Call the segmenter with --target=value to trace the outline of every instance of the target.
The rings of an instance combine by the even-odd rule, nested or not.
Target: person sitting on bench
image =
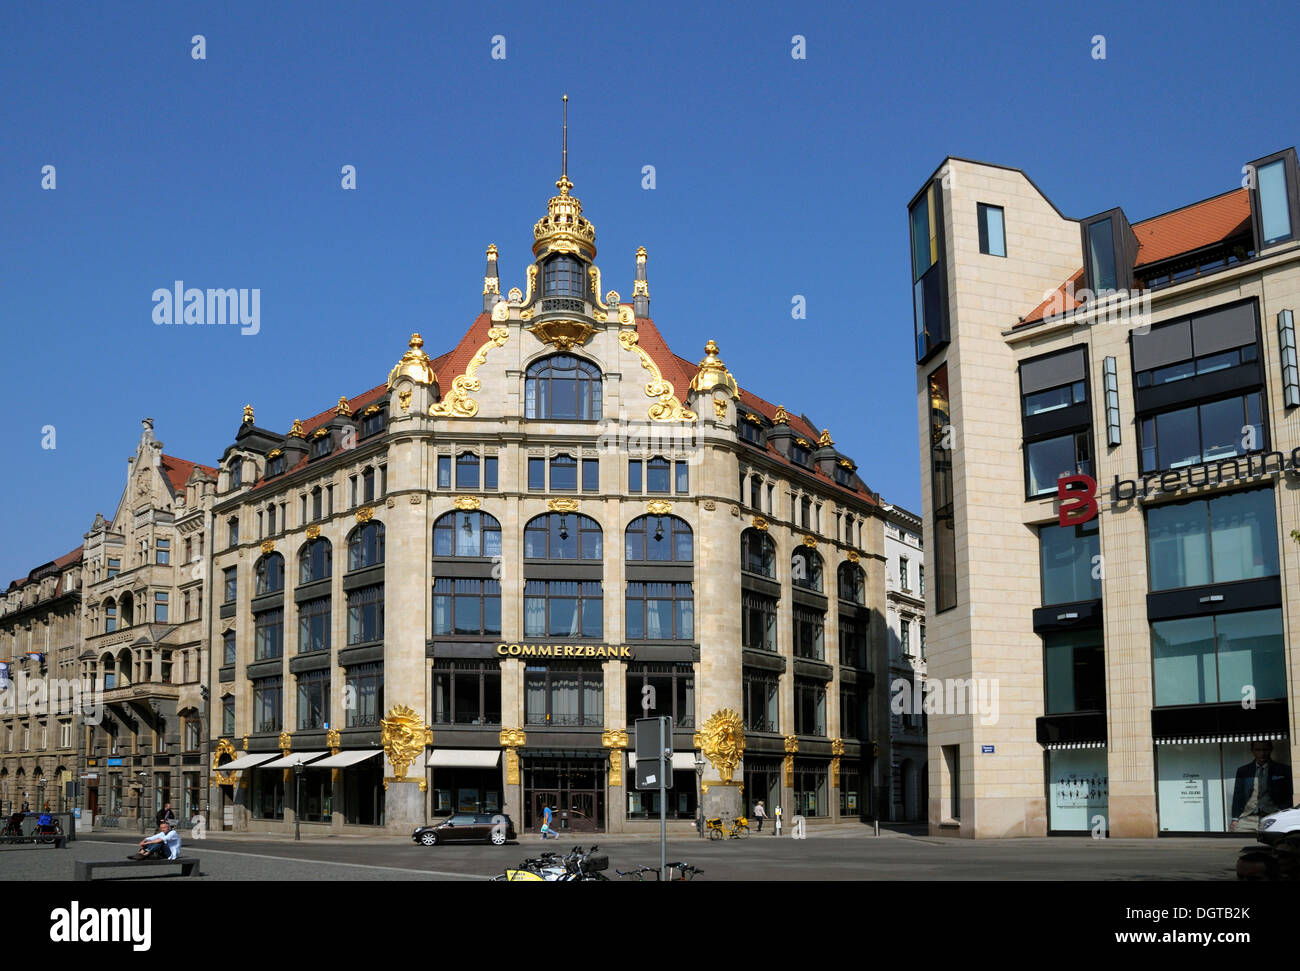
[[[128,860],[139,861],[149,859],[175,860],[180,856],[181,842],[179,834],[172,829],[171,824],[164,819],[159,825],[159,833],[140,841],[138,852],[128,856]]]

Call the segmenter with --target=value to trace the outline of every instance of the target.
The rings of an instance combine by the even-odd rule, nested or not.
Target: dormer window
[[[1086,272],[1085,277],[1086,287],[1094,296],[1103,297],[1118,291],[1127,291],[1133,289],[1133,268],[1137,257],[1138,243],[1137,238],[1122,210],[1116,208],[1085,221],[1081,227]]]
[[[230,467],[230,488],[233,489],[242,485],[242,460],[237,459]]]
[[[1088,255],[1091,281],[1096,292],[1114,291],[1117,287],[1116,261],[1113,240],[1111,219],[1107,218],[1091,224],[1088,228]]]
[[[1298,190],[1295,154],[1291,149],[1282,153],[1254,163],[1255,186],[1252,193],[1252,206],[1259,246],[1268,246],[1294,239],[1300,215],[1300,207],[1297,203]]]
[[[361,432],[361,437],[366,438],[382,432],[385,427],[385,417],[382,410],[377,409],[373,412],[368,409],[363,414]]]
[[[851,488],[853,480],[853,470],[837,463],[833,469],[833,478],[836,483],[847,488]]]
[[[311,448],[311,456],[313,459],[326,456],[331,453],[333,446],[332,436],[327,433],[314,439]]]
[[[268,461],[266,473],[266,478],[271,478],[282,474],[285,470],[285,457],[282,455],[276,455]]]
[[[543,296],[557,296],[586,297],[587,287],[585,279],[584,266],[580,261],[567,256],[557,256],[547,261],[543,268]]]
[[[764,435],[762,425],[753,420],[753,416],[747,413],[742,413],[739,423],[739,432],[741,439],[762,448],[764,444]]]
[[[790,458],[792,462],[805,468],[810,467],[811,455],[810,448],[805,444],[801,444],[801,440],[790,443]]]

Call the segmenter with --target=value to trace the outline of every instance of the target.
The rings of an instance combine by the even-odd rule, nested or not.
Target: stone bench
[[[74,881],[93,881],[95,870],[125,868],[139,868],[180,865],[182,869],[181,877],[199,876],[199,858],[182,856],[175,859],[120,860],[94,861],[75,860]]]

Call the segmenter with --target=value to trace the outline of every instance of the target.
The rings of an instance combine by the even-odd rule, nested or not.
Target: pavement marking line
[[[471,880],[487,880],[491,878],[453,872],[389,866],[360,864],[336,861],[327,861],[274,856],[247,852],[211,849],[205,847],[202,851],[205,854],[213,854],[234,855],[296,863],[303,863],[371,869],[389,870],[406,873],[422,873]],[[110,846],[125,845],[114,841],[77,840],[83,842]]]

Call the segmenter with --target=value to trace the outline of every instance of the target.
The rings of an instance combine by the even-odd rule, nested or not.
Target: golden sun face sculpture
[[[409,766],[419,758],[427,744],[432,743],[432,731],[425,725],[412,708],[404,705],[396,705],[388,712],[388,717],[381,720],[382,744],[386,756],[392,765],[397,779],[403,779]]]
[[[730,784],[734,772],[743,757],[745,740],[742,717],[733,710],[724,708],[714,713],[704,724],[700,732],[702,751],[717,771],[721,782]]]

